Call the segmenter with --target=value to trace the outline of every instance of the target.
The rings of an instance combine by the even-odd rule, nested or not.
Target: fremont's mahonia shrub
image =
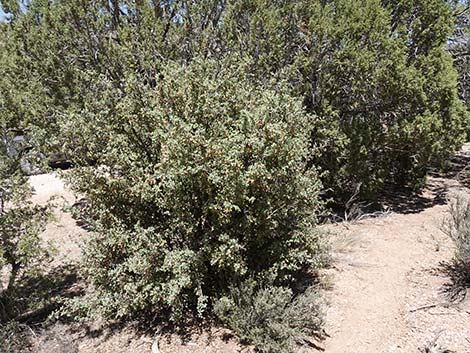
[[[98,140],[90,139],[90,146],[105,142],[105,148],[98,154],[97,167],[80,167],[70,173],[70,181],[73,188],[88,199],[91,225],[94,232],[85,249],[83,267],[95,290],[84,309],[90,308],[109,317],[123,317],[136,313],[155,310],[168,310],[174,318],[179,318],[185,310],[206,314],[215,299],[226,292],[231,284],[249,277],[269,278],[271,283],[286,284],[298,270],[319,264],[321,249],[320,237],[313,228],[320,205],[318,199],[320,184],[314,169],[307,167],[309,127],[315,119],[304,112],[300,101],[292,98],[280,84],[268,89],[253,85],[238,66],[243,67],[243,63],[229,60],[223,64],[209,60],[197,60],[188,66],[169,64],[164,66],[159,80],[152,89],[146,91],[129,77],[128,94],[117,105],[116,120],[110,122],[107,116],[94,115],[89,119],[87,114],[77,116],[72,131],[77,134],[88,131],[91,126],[100,126]],[[140,94],[140,99],[134,99],[133,94]]]

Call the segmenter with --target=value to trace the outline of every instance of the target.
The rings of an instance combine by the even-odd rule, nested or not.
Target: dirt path
[[[470,353],[470,300],[459,303],[450,303],[445,294],[445,285],[450,281],[441,264],[451,260],[453,250],[451,240],[438,229],[447,211],[446,196],[467,186],[466,166],[470,158],[470,145],[466,145],[462,153],[454,161],[455,170],[444,177],[431,177],[422,195],[415,199],[400,200],[398,212],[385,217],[364,220],[355,224],[339,224],[332,227],[339,236],[334,247],[334,267],[330,272],[333,289],[329,294],[330,304],[327,314],[327,332],[330,336],[324,343],[326,353],[379,353],[398,352],[405,353],[419,352],[425,348],[427,342],[435,340],[440,347],[459,353]],[[445,350],[435,350],[440,353]]]

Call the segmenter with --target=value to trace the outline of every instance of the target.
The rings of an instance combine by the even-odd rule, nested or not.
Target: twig
[[[159,346],[159,338],[157,337],[152,345],[151,350],[152,348],[152,353],[160,353]]]
[[[458,12],[453,14],[454,17],[456,17],[460,16],[469,10],[470,10],[470,6],[466,6],[464,9]]]
[[[365,218],[375,218],[384,217],[392,215],[392,211],[388,209],[388,210],[381,211],[377,211],[372,213],[366,213],[359,216],[355,221],[359,221]]]
[[[440,330],[436,335],[434,339],[428,342],[427,343],[423,349],[419,348],[420,352],[425,353],[436,353],[441,352],[441,350],[439,346],[437,345],[437,341],[441,335],[444,330]]]
[[[409,312],[415,312],[421,310],[432,308],[437,306],[437,304],[432,304],[423,306],[413,309],[409,310]]]
[[[25,327],[28,329],[29,329],[29,330],[34,337],[37,337],[36,333],[34,331],[29,325],[23,324],[21,325]]]

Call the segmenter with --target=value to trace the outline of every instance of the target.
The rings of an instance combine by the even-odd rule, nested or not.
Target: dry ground
[[[403,195],[396,195],[390,207],[400,212],[375,219],[367,219],[355,224],[338,224],[329,228],[336,232],[334,250],[334,266],[330,271],[333,288],[329,294],[330,304],[327,314],[327,332],[330,337],[325,342],[325,351],[329,353],[406,353],[419,352],[431,341],[443,348],[434,352],[452,351],[458,353],[470,353],[470,300],[449,300],[450,280],[446,268],[453,256],[453,245],[449,238],[440,231],[441,222],[447,215],[447,198],[455,192],[468,192],[467,164],[470,158],[470,146],[466,145],[461,154],[454,159],[453,170],[445,175],[430,177],[426,188],[419,197],[403,199]]]
[[[329,337],[322,343],[326,353],[386,353],[391,352],[410,353],[423,351],[428,342],[433,341],[443,349],[429,352],[442,352],[446,349],[459,353],[470,353],[470,304],[468,300],[451,301],[448,296],[449,275],[445,268],[452,258],[453,249],[451,241],[439,229],[440,223],[447,213],[446,197],[453,192],[470,186],[466,168],[470,158],[470,145],[466,145],[462,153],[455,157],[453,169],[448,174],[430,177],[426,188],[421,195],[414,197],[398,193],[389,200],[391,213],[383,217],[366,219],[356,223],[345,223],[326,226],[333,234],[333,263],[331,268],[325,271],[332,288],[324,294],[329,302],[326,319],[326,331]],[[105,327],[96,323],[87,328],[64,323],[58,323],[44,331],[38,331],[34,340],[34,352],[66,353],[151,352],[151,346],[156,336],[154,329],[137,331],[129,327]],[[160,336],[160,348],[162,353],[191,352],[224,353],[250,350],[239,345],[227,331],[214,329],[209,334],[208,330],[183,337],[173,334]],[[86,238],[86,232],[77,226],[72,218],[64,212],[58,212],[58,221],[50,225],[44,234],[44,239],[56,241],[59,249],[56,265],[76,260],[79,256],[81,239]],[[70,203],[74,203],[74,198],[54,175],[41,175],[30,178],[36,192],[35,201],[44,202],[51,196],[60,195]]]

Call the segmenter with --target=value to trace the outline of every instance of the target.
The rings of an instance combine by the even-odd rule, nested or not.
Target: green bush
[[[187,64],[198,57],[209,57],[217,60],[234,53],[250,57],[249,71],[252,84],[284,79],[309,113],[319,117],[310,127],[312,151],[310,163],[320,169],[322,181],[329,196],[339,201],[348,200],[358,187],[362,198],[373,198],[388,184],[418,188],[422,186],[428,167],[438,167],[463,143],[469,119],[456,91],[457,75],[446,46],[454,28],[450,2],[439,0],[328,0],[324,1],[248,0],[233,1],[223,5],[218,1],[127,2],[125,13],[111,6],[101,6],[92,1],[63,0],[60,4],[35,0],[28,2],[26,12],[13,1],[4,2],[14,15],[10,23],[2,25],[0,55],[0,90],[5,98],[3,109],[14,118],[26,120],[43,130],[46,144],[62,146],[63,141],[53,141],[64,133],[56,122],[64,117],[73,121],[75,115],[100,115],[96,125],[66,141],[75,145],[74,153],[87,153],[90,160],[97,159],[91,152],[104,146],[103,124],[114,124],[122,100],[140,99],[139,93],[128,91],[129,79],[136,80],[142,85],[153,87],[159,78],[161,64],[169,60]],[[461,91],[465,92],[465,68],[460,59]],[[87,135],[95,135],[94,143],[90,145]],[[102,93],[112,88],[112,95]]]
[[[1,134],[0,157],[0,270],[7,269],[8,279],[4,287],[0,284],[0,322],[10,320],[15,314],[15,290],[15,286],[22,276],[38,269],[47,256],[47,252],[40,239],[39,235],[45,228],[47,221],[50,217],[49,207],[33,205],[29,200],[31,190],[26,177],[22,175],[20,165],[20,154],[15,156],[7,151],[6,142],[11,137],[5,128],[0,130]]]
[[[161,78],[152,89],[146,91],[135,81],[128,81],[128,95],[120,100],[114,120],[96,115],[78,115],[71,130],[76,135],[98,125],[106,146],[100,154],[97,167],[76,168],[69,176],[72,187],[89,200],[93,233],[84,251],[83,267],[95,290],[89,306],[109,317],[121,317],[144,311],[168,309],[174,318],[180,318],[188,309],[205,314],[216,298],[223,294],[233,282],[254,276],[271,278],[274,283],[287,283],[297,271],[309,266],[317,266],[320,260],[320,237],[313,228],[320,205],[318,198],[320,184],[314,169],[307,168],[308,144],[308,127],[315,122],[313,117],[305,113],[300,102],[289,95],[280,83],[271,89],[253,85],[241,69],[243,63],[237,60],[222,63],[211,60],[197,60],[191,64],[184,66],[169,63],[162,70]],[[89,146],[98,144],[94,135],[88,135]],[[135,99],[132,92],[141,92],[140,100]]]
[[[470,121],[470,54],[470,13],[468,9],[469,2],[459,1],[455,0],[450,2],[455,24],[454,32],[449,41],[448,42],[448,51],[452,54],[454,61],[454,65],[457,70],[459,75],[458,80],[458,88],[459,94],[467,109],[468,121]],[[470,123],[467,123],[466,129],[468,142],[470,139]]]
[[[298,344],[308,344],[314,338],[322,337],[323,315],[318,294],[311,287],[304,293],[294,296],[291,289],[284,287],[269,286],[264,288],[259,288],[254,281],[249,280],[236,287],[232,287],[229,295],[219,299],[215,306],[215,314],[240,337],[255,345],[260,351],[268,353],[286,352],[293,352]]]
[[[452,58],[444,49],[453,27],[452,17],[446,2],[439,0],[369,0],[358,2],[347,0],[307,1],[278,1],[254,0],[250,1],[238,1],[228,5],[223,15],[223,32],[230,48],[235,48],[256,58],[252,67],[255,77],[286,77],[296,95],[303,98],[305,108],[319,117],[319,121],[311,127],[312,146],[321,149],[321,153],[312,155],[312,163],[322,170],[322,182],[330,197],[338,201],[346,201],[360,187],[360,197],[373,198],[388,184],[418,188],[422,186],[428,167],[438,166],[463,143],[468,118],[456,90],[457,75],[452,65]]]

